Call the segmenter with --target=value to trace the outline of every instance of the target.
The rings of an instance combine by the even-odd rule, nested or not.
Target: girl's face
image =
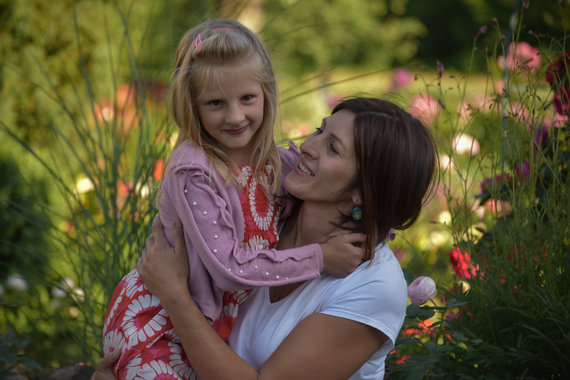
[[[197,101],[197,111],[203,128],[215,139],[236,165],[243,166],[249,163],[253,150],[253,137],[262,123],[264,114],[264,95],[260,81],[256,79],[248,68],[248,62],[237,67],[230,65],[223,66],[218,69],[215,79],[207,82],[206,87]]]
[[[351,198],[353,194],[347,194],[346,190],[351,183],[356,174],[356,163],[353,134],[355,114],[350,111],[346,110],[341,110],[324,119],[321,126],[311,135],[305,141],[300,147],[301,153],[297,165],[291,173],[287,175],[284,181],[285,188],[294,196],[304,201],[317,202],[323,204],[330,204],[338,210],[345,212],[347,207],[352,207],[353,202]]]

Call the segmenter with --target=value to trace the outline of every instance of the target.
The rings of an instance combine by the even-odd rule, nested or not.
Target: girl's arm
[[[242,248],[244,226],[240,202],[236,189],[209,168],[209,164],[196,159],[188,163],[181,162],[175,157],[169,161],[175,164],[169,170],[163,184],[163,199],[166,206],[159,211],[163,222],[168,223],[176,218],[181,220],[189,243],[189,247],[198,257],[216,284],[222,289],[231,291],[247,287],[274,286],[298,282],[318,277],[323,270],[338,276],[345,276],[354,270],[363,256],[362,249],[351,244],[365,239],[359,234],[347,235],[330,240],[322,245],[314,244],[286,250]],[[327,258],[323,264],[323,247],[327,251]]]
[[[345,379],[360,368],[377,349],[388,339],[383,333],[369,326],[347,319],[321,314],[313,314],[301,321],[266,362],[258,370],[252,367],[235,353],[215,332],[190,297],[186,283],[188,268],[185,252],[179,224],[175,226],[174,232],[176,249],[165,250],[166,244],[159,223],[154,223],[153,234],[147,241],[147,246],[137,267],[143,280],[152,292],[159,297],[163,306],[170,316],[187,356],[199,378],[208,379]]]

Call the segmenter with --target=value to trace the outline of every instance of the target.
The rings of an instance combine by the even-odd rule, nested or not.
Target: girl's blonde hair
[[[174,119],[180,129],[175,147],[189,140],[199,144],[205,151],[214,167],[229,181],[237,185],[236,166],[220,146],[216,140],[211,137],[201,125],[197,111],[197,101],[208,82],[213,80],[219,83],[218,75],[222,67],[235,66],[247,63],[247,67],[260,82],[264,95],[264,110],[262,123],[253,137],[253,149],[249,164],[255,169],[254,176],[258,176],[265,171],[265,164],[271,164],[273,169],[273,179],[270,191],[275,194],[280,185],[281,164],[274,139],[274,126],[277,110],[277,89],[275,75],[267,52],[260,38],[238,21],[216,19],[205,22],[187,32],[182,38],[178,46],[171,83],[172,89],[171,107]]]

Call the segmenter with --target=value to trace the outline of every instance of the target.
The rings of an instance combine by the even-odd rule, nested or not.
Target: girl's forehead
[[[198,91],[196,96],[200,97],[202,93],[208,89],[218,88],[224,88],[228,83],[228,81],[233,81],[237,80],[241,82],[246,81],[254,81],[258,83],[261,82],[258,71],[253,62],[247,62],[239,61],[213,65],[209,67],[204,67],[202,75],[198,75],[195,84]]]

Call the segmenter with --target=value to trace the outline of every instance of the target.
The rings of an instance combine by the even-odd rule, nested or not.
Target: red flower
[[[546,80],[551,86],[554,91],[554,105],[557,112],[562,115],[570,115],[570,82],[568,78],[570,69],[570,50],[567,50],[564,55],[558,58],[558,59],[548,66],[546,74]]]
[[[479,269],[479,265],[474,266],[471,264],[471,260],[470,256],[467,252],[463,252],[460,248],[457,247],[449,251],[450,261],[455,272],[459,277],[465,278],[469,279],[478,275]]]
[[[155,163],[155,165],[153,173],[153,177],[155,181],[160,181],[162,178],[164,170],[165,163],[164,160],[160,159]]]

